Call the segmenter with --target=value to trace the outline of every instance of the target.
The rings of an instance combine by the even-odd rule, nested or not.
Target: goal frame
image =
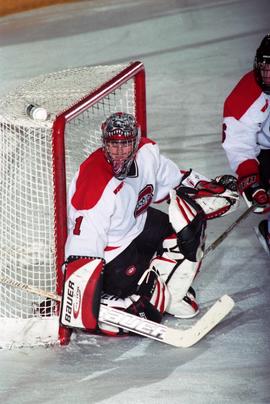
[[[0,99],[0,153],[1,157],[0,172],[1,207],[0,212],[0,276],[0,317],[3,330],[0,339],[0,348],[20,347],[59,343],[66,346],[70,339],[70,329],[59,326],[59,313],[60,303],[17,289],[14,285],[21,282],[31,287],[38,288],[50,293],[62,294],[63,280],[63,269],[66,257],[65,248],[68,232],[67,201],[68,189],[81,164],[96,149],[102,147],[102,138],[101,123],[114,112],[127,112],[134,115],[141,129],[142,136],[146,137],[146,85],[144,64],[140,61],[127,61],[127,63],[77,66],[42,74],[23,82]],[[41,108],[47,112],[46,117],[29,114],[29,108]],[[2,281],[7,278],[12,279],[11,285]]]

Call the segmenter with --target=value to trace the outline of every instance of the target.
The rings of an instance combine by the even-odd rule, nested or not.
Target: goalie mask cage
[[[33,78],[0,100],[0,277],[11,279],[15,282],[22,282],[40,289],[61,294],[62,286],[62,267],[64,260],[64,247],[67,235],[66,200],[66,190],[72,177],[89,154],[101,145],[101,134],[100,125],[111,113],[119,111],[134,114],[144,137],[146,132],[145,72],[142,62],[134,62],[124,65],[119,65],[72,68]],[[58,320],[56,303],[50,301],[22,290],[0,283],[0,318],[1,324],[0,347],[24,346],[52,343],[58,341]],[[48,112],[48,120],[38,121],[27,116],[26,109],[30,103],[45,108]],[[68,343],[63,332],[62,343]]]

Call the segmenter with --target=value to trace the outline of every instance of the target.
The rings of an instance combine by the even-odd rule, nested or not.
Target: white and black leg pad
[[[167,286],[170,293],[170,300],[168,305],[166,309],[166,312],[173,315],[177,317],[183,317],[183,312],[182,301],[185,297],[195,277],[198,272],[200,266],[200,262],[192,262],[186,259],[185,259],[176,267],[174,272],[167,278]]]
[[[175,260],[169,256],[172,255],[168,252],[165,252],[162,257],[158,256],[153,259],[152,264],[155,268],[155,270],[159,272],[160,276],[166,284],[166,292],[167,294],[165,311],[170,314],[181,317],[182,311],[182,306],[181,302],[186,295],[198,271],[200,266],[200,262],[191,262],[186,259],[180,260]]]
[[[202,258],[206,224],[206,217],[201,207],[188,195],[183,192],[181,196],[179,191],[172,190],[170,193],[169,218],[172,225],[177,235],[177,240],[180,251],[187,260],[194,262],[198,261]]]
[[[160,257],[156,257],[152,259],[149,268],[145,272],[140,279],[138,283],[138,292],[142,295],[148,300],[155,310],[162,314],[165,312],[168,302],[169,298],[169,294],[168,289],[166,283],[160,275],[157,267],[160,259]]]
[[[83,257],[76,257],[74,260],[68,260],[66,265],[64,283],[60,317],[61,324],[68,327],[80,328],[90,330],[96,329],[98,316],[99,312],[103,270],[105,261],[101,258]]]

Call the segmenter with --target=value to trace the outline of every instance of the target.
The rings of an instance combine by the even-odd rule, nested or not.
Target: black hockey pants
[[[104,272],[103,292],[114,295],[124,298],[137,292],[137,284],[143,273],[148,269],[150,261],[154,254],[161,246],[164,239],[174,232],[167,214],[159,210],[150,207],[147,212],[148,213],[144,229],[140,235],[135,238],[129,246],[125,250],[109,263],[105,265]]]

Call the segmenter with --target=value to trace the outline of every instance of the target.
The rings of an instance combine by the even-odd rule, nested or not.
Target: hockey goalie
[[[100,303],[158,322],[161,321],[164,312],[180,318],[192,318],[200,311],[192,283],[198,273],[203,255],[207,220],[222,216],[231,212],[237,208],[239,201],[235,177],[228,175],[220,176],[212,181],[191,170],[182,172],[175,163],[161,154],[157,144],[148,138],[141,138],[139,128],[133,116],[127,113],[119,112],[111,115],[102,125],[102,146],[88,157],[80,167],[71,184],[68,199],[68,236],[66,244],[66,261],[64,267],[65,277],[60,320],[63,326],[88,330],[98,329],[103,334],[114,336],[123,333],[121,329],[104,323],[98,320],[99,307]],[[151,205],[168,200],[168,214]]]

